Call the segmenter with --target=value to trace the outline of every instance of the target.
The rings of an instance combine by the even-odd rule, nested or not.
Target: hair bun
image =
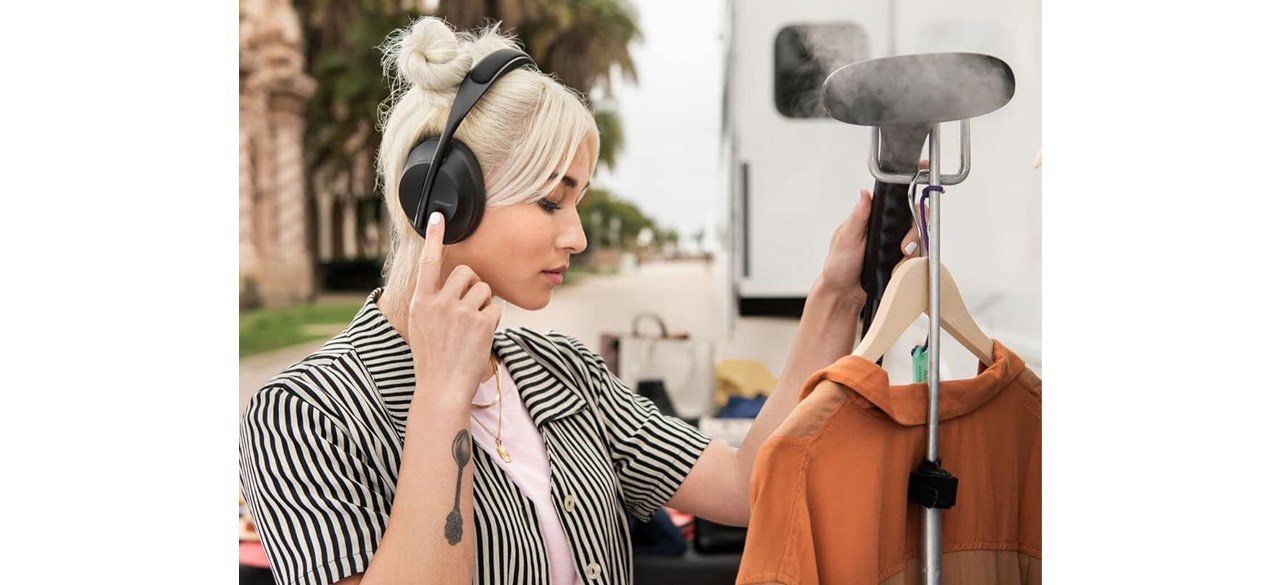
[[[399,40],[396,62],[400,74],[414,85],[427,90],[438,91],[457,87],[469,72],[473,61],[471,54],[461,49],[458,36],[452,28],[440,18],[424,17],[415,22]]]

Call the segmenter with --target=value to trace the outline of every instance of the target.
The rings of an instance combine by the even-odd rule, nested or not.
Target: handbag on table
[[[665,414],[678,417],[690,422],[714,413],[716,382],[714,344],[711,339],[692,337],[685,333],[671,333],[660,316],[653,313],[639,313],[633,319],[630,332],[624,335],[606,334],[602,336],[603,356],[612,371],[631,390],[649,399]],[[641,324],[648,321],[657,325],[658,333],[641,333]]]

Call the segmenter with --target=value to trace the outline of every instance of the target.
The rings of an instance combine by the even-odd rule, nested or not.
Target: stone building
[[[303,152],[306,103],[315,89],[315,81],[306,74],[303,52],[303,37],[299,16],[289,0],[240,0],[240,102],[239,131],[240,165],[239,252],[241,306],[284,307],[313,299],[316,292],[315,261],[310,243],[307,178]]]

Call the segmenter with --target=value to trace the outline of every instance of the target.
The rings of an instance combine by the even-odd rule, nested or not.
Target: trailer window
[[[821,86],[826,77],[840,67],[870,57],[867,37],[861,26],[849,22],[785,26],[776,36],[774,56],[774,88],[775,106],[782,115],[792,118],[816,118],[829,117],[821,104]]]

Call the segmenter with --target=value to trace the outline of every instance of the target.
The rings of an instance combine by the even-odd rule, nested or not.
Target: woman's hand
[[[444,224],[442,216],[436,211],[429,221],[420,260],[417,283],[409,305],[408,340],[413,356],[415,378],[420,387],[427,381],[428,387],[456,389],[467,394],[459,399],[469,400],[476,387],[487,377],[490,371],[490,355],[494,333],[501,314],[499,306],[493,302],[491,288],[468,266],[459,265],[441,282]]]
[[[866,243],[866,236],[871,208],[871,192],[862,188],[859,193],[859,202],[846,220],[839,225],[832,237],[827,257],[823,265],[821,276],[822,284],[842,293],[851,296],[859,307],[866,303],[867,293],[862,287],[861,280]],[[919,239],[916,229],[911,229],[901,242],[900,247],[904,254],[903,260],[919,255]],[[920,168],[925,169],[928,165],[928,161],[921,161]]]
[[[429,219],[404,334],[412,352],[415,388],[403,432],[403,447],[391,510],[380,542],[362,577],[338,582],[377,585],[401,583],[471,583],[474,573],[476,539],[470,523],[459,519],[474,517],[474,470],[471,447],[469,403],[488,367],[493,336],[500,312],[492,300],[490,289],[467,266],[459,266],[442,281],[444,221],[438,212]]]

